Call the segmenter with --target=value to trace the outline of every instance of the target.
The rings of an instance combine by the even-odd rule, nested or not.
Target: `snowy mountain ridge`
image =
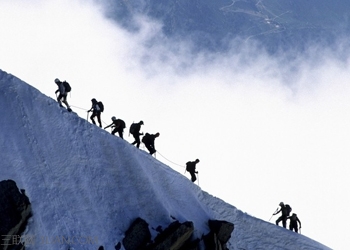
[[[134,219],[141,217],[149,223],[153,238],[158,226],[166,227],[175,219],[181,222],[192,221],[196,227],[195,236],[199,237],[208,232],[207,219],[224,220],[234,223],[235,227],[228,245],[229,249],[330,249],[325,246],[308,238],[251,216],[200,189],[186,177],[160,162],[144,151],[136,148],[126,141],[112,135],[98,127],[58,106],[57,102],[19,79],[0,70],[0,106],[4,108],[0,126],[2,133],[0,140],[2,163],[1,168],[2,180],[10,179],[15,180],[19,188],[24,188],[32,204],[33,214],[25,234],[37,239],[61,237],[92,237],[97,240],[96,244],[75,245],[59,244],[50,244],[49,249],[97,249],[101,244],[107,249],[113,249],[116,244],[122,241],[124,234]],[[27,249],[48,249],[48,245],[39,240],[28,245]]]

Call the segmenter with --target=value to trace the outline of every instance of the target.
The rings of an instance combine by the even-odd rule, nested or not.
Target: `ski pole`
[[[277,208],[270,218],[269,220],[269,222],[278,210],[280,208]]]

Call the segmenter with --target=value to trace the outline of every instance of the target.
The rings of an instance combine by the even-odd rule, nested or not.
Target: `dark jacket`
[[[144,137],[142,138],[142,142],[145,144],[154,145],[155,139],[156,137],[157,139],[157,135],[156,134],[152,134],[146,133]]]
[[[140,123],[134,123],[134,129],[132,134],[135,135],[143,135],[140,133],[141,127],[142,124]]]
[[[297,226],[297,223],[299,223],[299,227],[301,227],[301,222],[295,213],[293,213],[291,217],[290,215],[287,219],[290,219],[290,224],[296,226]]]
[[[194,172],[196,169],[196,162],[193,161],[193,162],[190,161],[186,163],[186,170],[189,172]]]
[[[94,111],[92,112],[96,113],[101,113],[101,110],[97,100],[95,99],[90,100],[92,101],[92,106],[90,110],[88,112]]]
[[[63,82],[60,81],[55,83],[58,85],[58,89],[54,92],[56,93],[58,92],[62,95],[66,95],[67,93],[65,88]]]
[[[104,128],[105,129],[111,127],[118,130],[123,130],[125,127],[125,123],[124,121],[120,119],[117,119],[115,120],[109,125]]]
[[[280,205],[281,207],[278,211],[274,213],[274,215],[279,214],[277,213],[281,212],[283,217],[285,217],[289,216],[291,210],[290,209],[289,205],[285,204],[287,205],[282,204],[284,205]]]

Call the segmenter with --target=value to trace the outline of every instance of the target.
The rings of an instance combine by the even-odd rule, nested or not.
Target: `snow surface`
[[[176,219],[181,222],[192,221],[196,229],[195,236],[200,237],[208,232],[208,219],[225,220],[233,223],[235,228],[227,245],[229,249],[292,249],[331,249],[309,238],[247,214],[202,190],[187,177],[175,171],[140,149],[81,118],[77,115],[59,107],[57,102],[21,80],[0,70],[0,104],[2,108],[0,148],[2,162],[1,167],[1,180],[13,179],[21,189],[25,189],[32,204],[33,215],[23,237],[27,244],[27,249],[96,249],[102,245],[108,250],[113,249],[116,244],[122,241],[125,232],[136,218],[140,217],[148,222],[153,238],[157,233],[154,229],[161,225],[163,229]]]

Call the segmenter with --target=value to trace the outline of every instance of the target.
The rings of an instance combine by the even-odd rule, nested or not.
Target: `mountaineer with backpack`
[[[195,174],[199,173],[198,172],[197,170],[196,172],[196,164],[200,162],[199,158],[194,161],[190,161],[186,163],[186,171],[187,171],[191,174],[191,178],[192,182],[195,182],[196,180],[197,179]]]
[[[119,119],[118,119],[114,116],[110,119],[112,119],[112,123],[104,128],[105,129],[110,127],[114,128],[113,129],[111,133],[113,135],[118,132],[119,136],[123,139],[123,133],[125,126],[125,122],[123,120]]]
[[[300,229],[301,229],[301,222],[297,216],[297,214],[293,213],[292,216],[288,216],[290,217],[286,218],[290,220],[289,227],[290,230],[293,231],[293,228],[295,232],[298,233],[298,228]],[[298,223],[299,223],[299,227],[298,227]]]
[[[160,134],[157,132],[156,134],[152,134],[146,133],[144,137],[143,136],[142,141],[145,145],[151,155],[156,152],[154,142],[155,144],[155,140],[158,136],[159,137]]]
[[[280,209],[276,209],[278,210],[272,215],[276,215],[280,212],[281,212],[281,216],[276,220],[276,225],[278,225],[281,220],[284,228],[286,228],[286,222],[289,215],[292,210],[292,209],[287,203],[286,205],[282,202],[280,202],[279,207],[280,205]]]
[[[59,102],[60,107],[63,107],[61,101],[66,105],[68,111],[70,112],[72,111],[67,101],[67,95],[71,90],[71,88],[68,82],[64,81],[62,82],[57,78],[53,81],[58,85],[58,89],[55,92],[56,96],[59,91],[59,94],[57,98],[58,104]]]
[[[145,122],[141,121],[137,123],[134,123],[130,126],[129,133],[132,134],[135,140],[133,143],[130,144],[135,145],[136,143],[136,146],[138,149],[141,142],[140,139],[140,135],[143,135],[143,133],[140,133],[141,125],[144,125],[144,123]]]
[[[90,110],[87,111],[88,113],[92,111],[93,112],[90,118],[93,124],[96,124],[94,118],[97,117],[99,124],[99,125],[102,129],[101,116],[101,112],[105,111],[104,110],[104,106],[103,103],[99,101],[99,102],[94,98],[90,101],[92,102],[92,106]]]

